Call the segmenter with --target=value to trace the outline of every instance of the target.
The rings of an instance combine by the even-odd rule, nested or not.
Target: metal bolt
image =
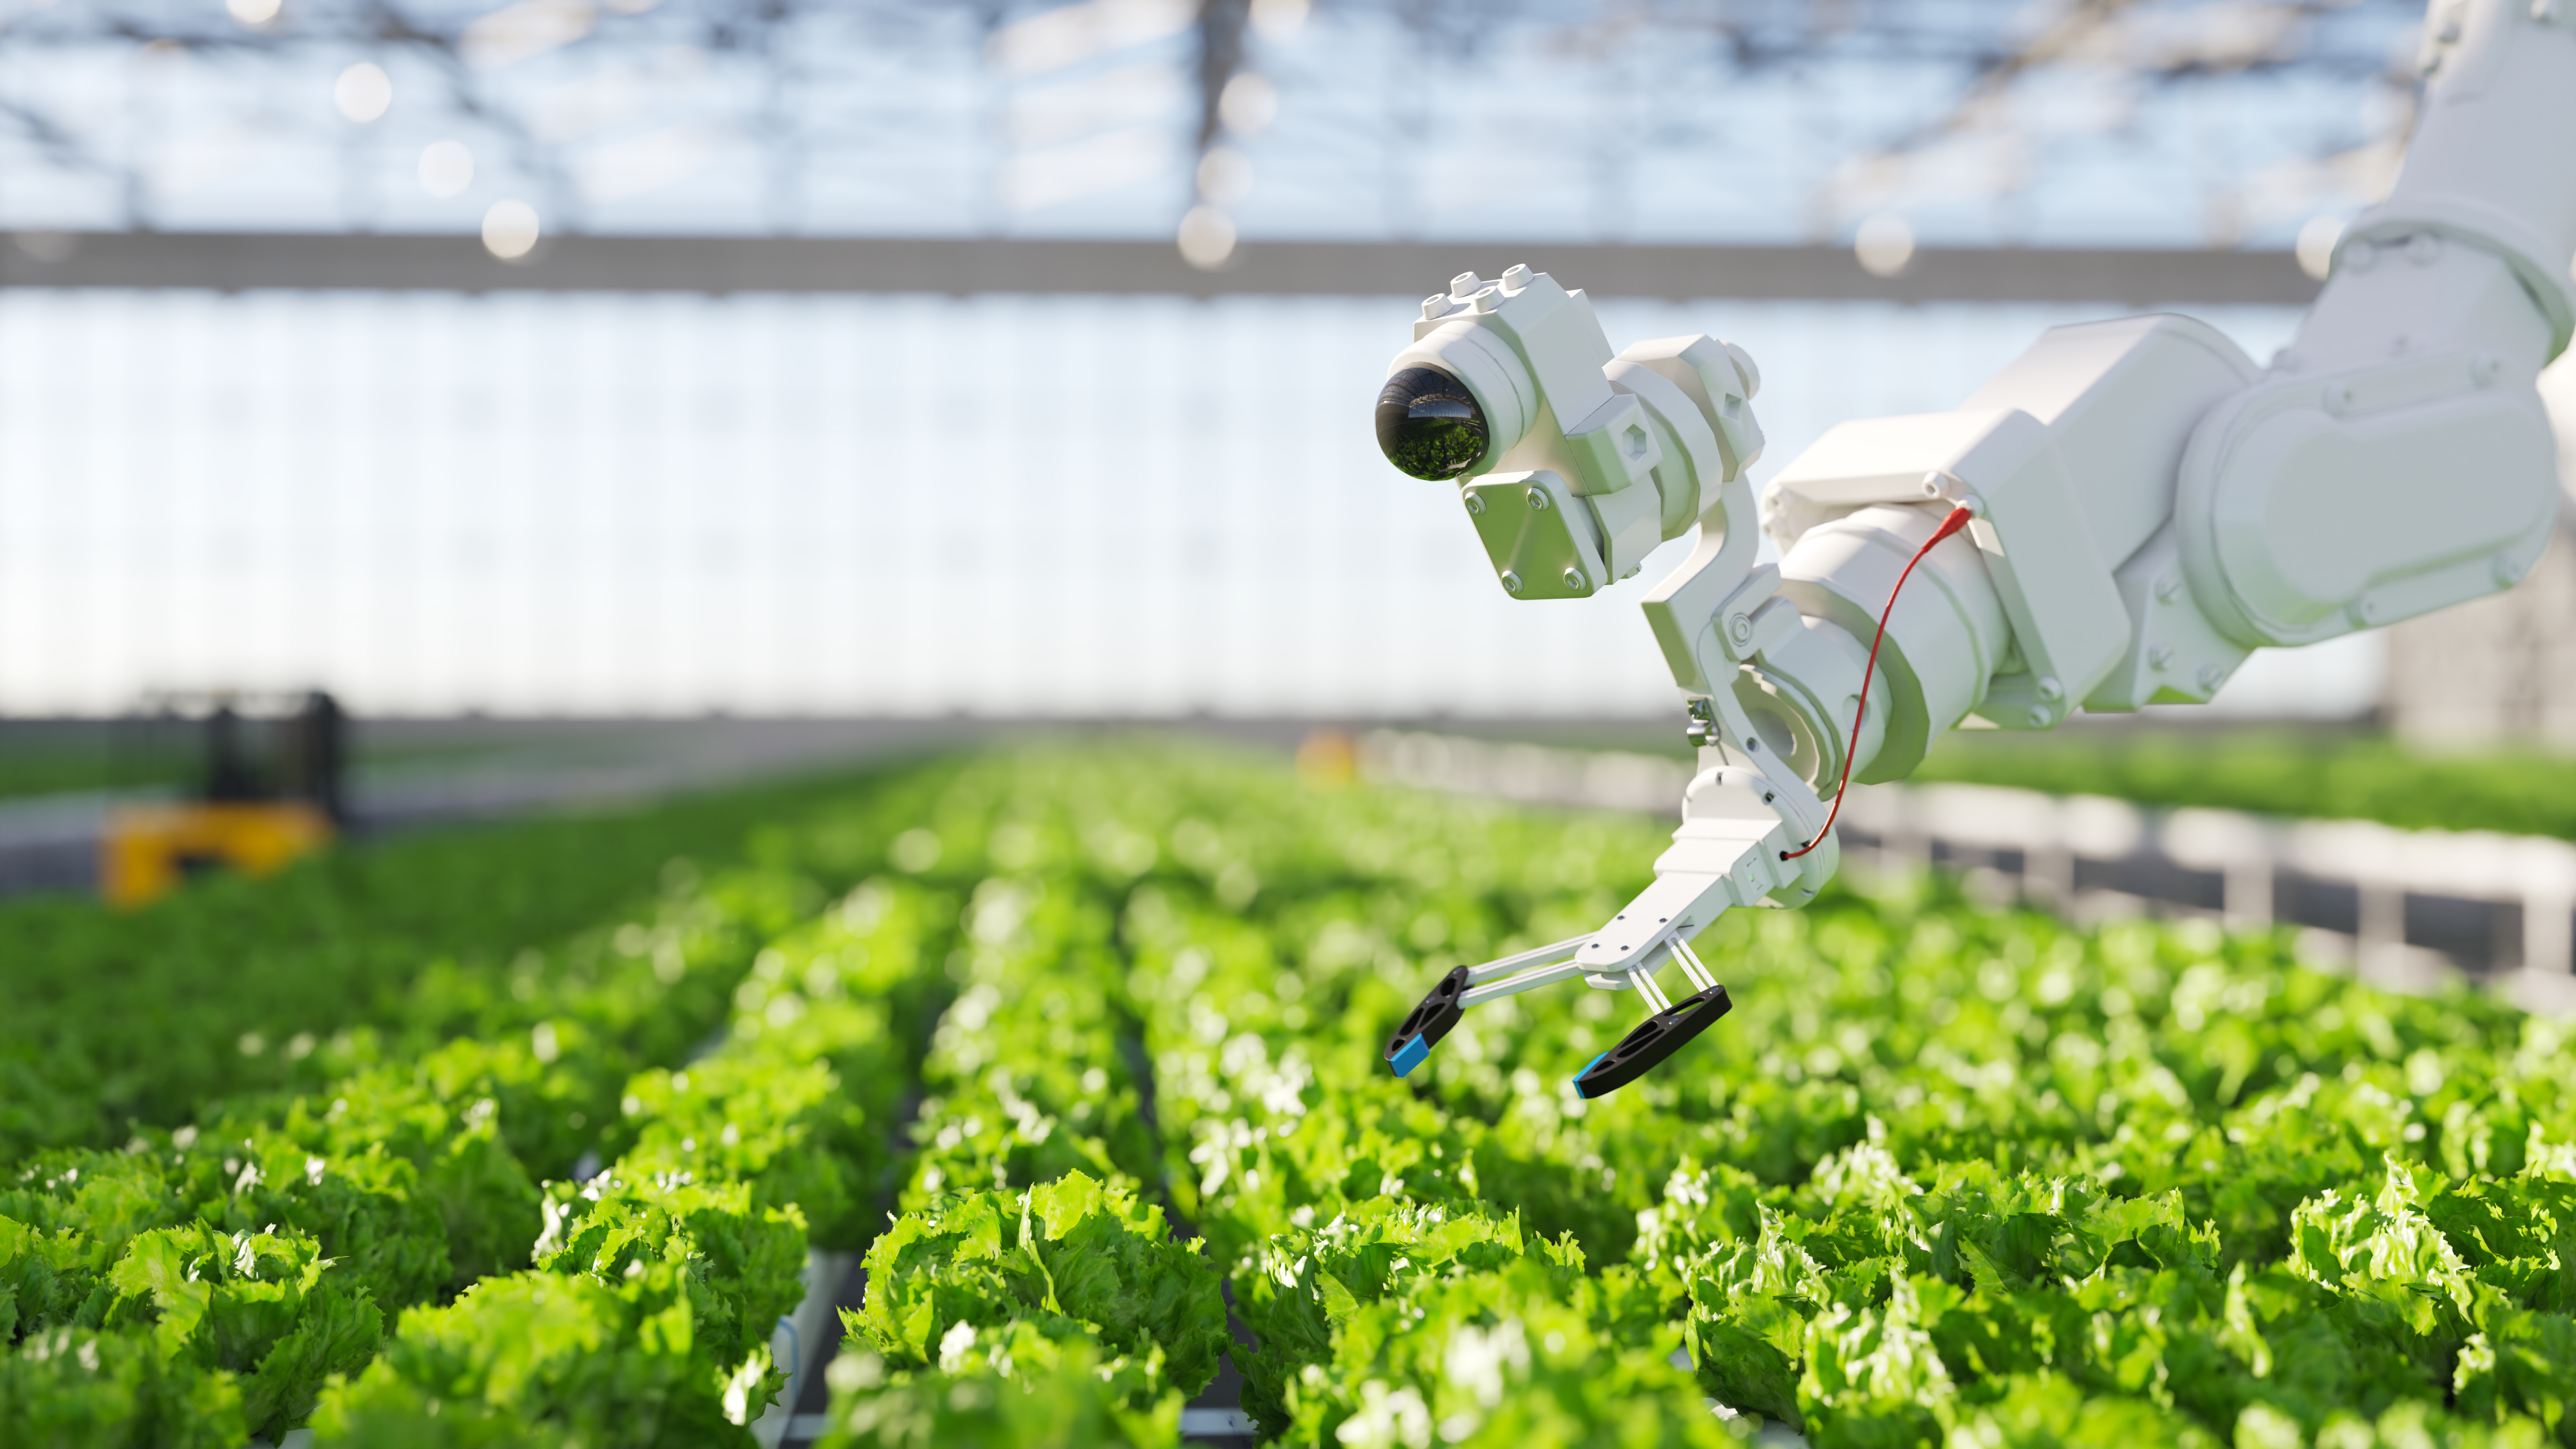
[[[1470,515],[1481,515],[1485,510],[1485,505],[1481,496],[1472,492],[1465,495],[1465,506]]]
[[[2063,696],[2063,687],[2055,676],[2043,676],[2037,681],[2036,692],[2039,698],[2053,703]]]
[[[1739,644],[1748,642],[1753,631],[1752,621],[1747,614],[1739,613],[1731,617],[1728,627],[1731,638]]]
[[[1482,286],[1481,280],[1472,270],[1453,276],[1449,296],[1462,301],[1471,296]]]
[[[1569,589],[1579,593],[1587,590],[1588,582],[1579,568],[1569,566],[1563,572],[1561,576],[1565,584]]]
[[[1489,287],[1476,293],[1472,300],[1472,309],[1478,313],[1491,313],[1497,309],[1501,300],[1499,291]]]
[[[2147,658],[2151,668],[2160,671],[2165,670],[2171,663],[2174,651],[2170,645],[2158,643],[2152,645],[2147,652]]]
[[[2054,722],[2054,713],[2045,705],[2033,705],[2028,712],[2029,723],[2035,728],[2045,728]]]
[[[2181,581],[2171,571],[2158,574],[2154,584],[2154,595],[2161,602],[2171,602],[2180,591]]]
[[[1533,275],[1531,269],[1525,264],[1514,264],[1503,272],[1500,279],[1506,290],[1517,291],[1529,285]]]
[[[1532,487],[1527,490],[1526,495],[1529,506],[1533,511],[1546,511],[1549,506],[1547,493],[1543,488]]]
[[[2197,672],[2196,680],[2201,690],[2206,693],[2214,693],[2224,680],[2225,674],[2219,666],[2213,664],[2204,666]]]
[[[1508,593],[1516,596],[1522,592],[1523,584],[1519,575],[1514,571],[1506,569],[1500,575],[1500,581]]]

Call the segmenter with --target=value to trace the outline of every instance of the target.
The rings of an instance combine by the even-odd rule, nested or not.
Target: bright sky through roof
[[[1921,244],[2287,246],[2313,221],[2346,217],[2385,186],[2404,122],[2420,7],[2402,0],[2301,7],[2282,0],[2143,0],[2120,8],[1882,2],[1838,12],[1778,0],[1642,11],[1563,0],[1517,6],[1261,0],[1210,138],[1248,163],[1226,217],[1244,237],[1488,236],[1598,240],[1842,241],[1872,217],[1899,218]],[[988,30],[974,7],[895,1],[783,7],[766,31],[731,6],[677,0],[651,7],[531,0],[496,8],[423,0],[399,8],[420,33],[449,35],[452,52],[380,43],[357,0],[231,0],[236,21],[183,8],[125,18],[171,31],[150,50],[104,28],[113,6],[54,6],[15,15],[0,33],[0,86],[22,110],[0,120],[0,227],[472,230],[495,199],[523,196],[567,230],[1168,236],[1193,203],[1202,119],[1194,0],[1103,0],[1011,8]],[[412,182],[424,146],[462,143],[479,161],[469,189],[437,197]],[[2027,42],[2047,58],[1980,89],[1979,69]]]

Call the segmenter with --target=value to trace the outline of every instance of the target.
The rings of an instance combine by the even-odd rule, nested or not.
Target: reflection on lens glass
[[[1471,393],[1455,377],[1435,368],[1413,367],[1391,376],[1377,401],[1375,424],[1380,447],[1389,461],[1405,473],[1422,479],[1443,480],[1460,476],[1482,457],[1488,444],[1487,421]]]

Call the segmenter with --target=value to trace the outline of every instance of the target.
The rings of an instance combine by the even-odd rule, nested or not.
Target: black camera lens
[[[1486,453],[1489,433],[1487,421],[1471,392],[1456,378],[1434,367],[1411,367],[1390,376],[1378,399],[1375,416],[1376,433],[1383,453],[1392,464],[1409,475],[1428,480],[1452,479],[1464,473]]]

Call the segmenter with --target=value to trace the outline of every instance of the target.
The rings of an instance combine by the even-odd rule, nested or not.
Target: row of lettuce
[[[1208,1370],[1220,1302],[1233,1308],[1246,1405],[1267,1435],[1295,1445],[1664,1444],[1734,1439],[1777,1419],[1823,1443],[2576,1444],[2576,1067],[2564,1028],[2465,992],[2404,999],[2292,966],[2280,942],[2135,922],[2088,932],[1922,892],[1726,918],[1702,943],[1742,1004],[1672,1069],[1599,1103],[1574,1096],[1569,1077],[1631,1024],[1628,1000],[1597,992],[1524,997],[1473,1012],[1411,1084],[1384,1074],[1381,1034],[1440,967],[1571,934],[1606,917],[1658,842],[1646,824],[1523,816],[1398,794],[1301,792],[1288,778],[1153,759],[996,760],[953,782],[909,854],[925,880],[964,899],[954,1005],[931,1054],[903,1221],[872,1250],[869,1298],[832,1377],[837,1444],[1055,1443],[1067,1423],[1152,1444]],[[1159,1253],[1168,1220],[1200,1240],[1188,1258]]]
[[[673,890],[747,862],[754,848],[831,884],[869,868],[865,840],[808,841],[799,860],[780,858],[777,822],[797,820],[815,800],[814,782],[677,798],[634,809],[551,816],[484,828],[419,832],[326,854],[272,879],[211,876],[146,912],[110,912],[81,897],[16,897],[0,908],[0,958],[8,1008],[0,1011],[0,1164],[14,1164],[43,1147],[118,1147],[136,1122],[173,1128],[195,1120],[212,1104],[256,1093],[314,1093],[376,1061],[412,1059],[452,1038],[524,1030],[531,1014],[517,994],[547,979],[540,959],[597,924],[623,922],[652,902],[666,870]],[[855,801],[856,780],[824,783],[823,797]]]
[[[419,1016],[394,1028],[330,1023],[329,1074],[305,1090],[241,1091],[173,1124],[136,1123],[121,1146],[64,1145],[20,1153],[0,1180],[0,1443],[222,1447],[309,1423],[325,1443],[714,1443],[760,1411],[782,1376],[767,1358],[771,1324],[800,1296],[808,1246],[863,1247],[886,1180],[895,1116],[930,999],[910,954],[813,955],[812,944],[871,928],[882,894],[849,893],[937,775],[933,772],[846,784],[791,811],[784,796],[683,808],[678,822],[736,863],[640,862],[591,834],[620,822],[550,822],[481,839],[503,861],[591,843],[627,866],[624,910],[551,943],[414,963],[406,991]],[[690,837],[666,811],[623,819],[648,841]],[[582,881],[610,867],[556,862],[550,873]],[[185,895],[163,909],[183,918],[208,903]],[[801,975],[783,976],[788,949],[808,950]],[[336,954],[363,961],[380,950],[363,940]],[[748,842],[750,818],[787,822]],[[286,953],[290,970],[324,952]]]
[[[1445,965],[1575,933],[1615,911],[1659,841],[1649,822],[1529,815],[1392,792],[1304,790],[1287,773],[1168,749],[1011,753],[917,771],[781,815],[739,869],[674,873],[653,909],[502,968],[474,1033],[408,1055],[384,1050],[312,1091],[247,1095],[180,1128],[27,1157],[0,1187],[0,1439],[31,1444],[234,1444],[308,1419],[324,1444],[725,1443],[778,1387],[767,1327],[798,1295],[807,1248],[868,1249],[867,1297],[831,1374],[830,1442],[849,1445],[1172,1443],[1182,1406],[1231,1357],[1264,1435],[1300,1445],[1722,1443],[1779,1419],[1826,1443],[2576,1443],[2576,1099],[2560,1032],[2467,995],[2401,999],[2291,968],[2273,944],[2136,924],[2087,933],[1921,894],[1729,916],[1701,942],[1741,1005],[1661,1075],[1594,1103],[1567,1080],[1630,1025],[1633,999],[1573,989],[1480,1007],[1408,1083],[1384,1074],[1380,1034]]]

